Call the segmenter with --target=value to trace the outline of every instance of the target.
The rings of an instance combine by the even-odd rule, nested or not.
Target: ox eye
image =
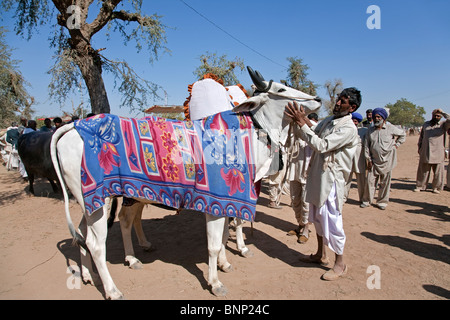
[[[279,93],[287,91],[286,89],[282,88],[278,90],[278,94]]]

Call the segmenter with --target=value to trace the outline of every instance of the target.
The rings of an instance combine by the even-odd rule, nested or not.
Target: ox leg
[[[81,272],[82,278],[84,283],[94,285],[100,281],[99,275],[95,273],[92,263],[92,258],[89,251],[84,248],[80,246],[81,268]],[[82,219],[79,225],[78,232],[86,238],[87,232],[87,222],[85,216],[83,215]]]
[[[28,175],[29,186],[29,190],[31,194],[35,195],[34,190],[34,174],[29,174],[31,175]]]
[[[87,223],[87,229],[86,244],[89,250],[103,284],[106,298],[112,300],[123,299],[123,294],[118,289],[114,283],[107,267],[106,260],[106,241],[108,229],[107,228],[107,219],[109,210],[110,198],[106,198],[104,207],[97,210],[90,215],[86,217]]]
[[[152,245],[146,238],[142,225],[142,215],[143,209],[145,205],[143,204],[142,203],[142,207],[138,210],[134,219],[134,227],[138,240],[140,246],[146,251],[150,251],[153,249]]]
[[[208,281],[212,288],[212,293],[217,296],[224,296],[227,294],[227,290],[225,286],[219,281],[218,276],[218,260],[222,263],[224,262],[219,260],[219,257],[222,261],[225,255],[224,236],[225,222],[226,219],[222,217],[216,217],[205,213],[206,218],[207,232],[208,247],[209,259],[209,268]]]
[[[142,269],[142,264],[135,256],[131,235],[133,223],[135,226],[135,228],[140,244],[143,243],[148,244],[148,248],[152,245],[146,241],[140,222],[141,217],[144,204],[140,202],[135,202],[131,205],[122,205],[119,215],[120,224],[124,246],[125,254],[125,263],[128,264],[131,269]],[[139,219],[138,228],[136,228],[136,219]]]
[[[52,189],[54,193],[58,193],[59,189],[59,187],[57,185],[52,179],[48,178],[49,183],[50,182]]]
[[[236,224],[236,242],[237,250],[240,252],[241,256],[248,258],[253,256],[253,252],[245,245],[243,234],[243,227],[244,221],[241,219],[237,218],[236,220],[235,218]]]
[[[232,266],[228,261],[226,257],[226,247],[229,237],[229,218],[225,216],[224,228],[222,238],[222,244],[221,248],[219,252],[218,261],[218,267],[224,272],[230,272],[233,270]]]

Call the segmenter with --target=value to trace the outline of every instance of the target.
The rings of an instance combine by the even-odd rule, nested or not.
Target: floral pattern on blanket
[[[252,222],[255,216],[257,196],[254,183],[255,173],[252,145],[252,122],[250,116],[234,114],[231,110],[196,121],[181,121],[152,117],[135,119],[103,114],[86,119],[76,121],[74,125],[84,142],[84,149],[81,168],[82,189],[88,214],[104,205],[105,196],[122,196],[151,200],[171,207],[190,209],[218,216],[238,217]]]

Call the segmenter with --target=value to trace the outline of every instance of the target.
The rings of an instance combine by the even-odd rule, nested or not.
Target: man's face
[[[346,96],[340,95],[337,101],[333,110],[333,114],[335,118],[339,118],[344,116],[354,111],[356,106],[354,105],[350,105],[349,100]]]
[[[356,127],[357,126],[358,126],[359,123],[357,119],[352,119],[352,120]]]
[[[366,117],[369,122],[372,121],[372,113],[370,112],[369,111],[366,115]]]
[[[374,126],[376,127],[380,127],[384,124],[385,120],[378,114],[376,114],[374,118]]]
[[[432,122],[436,124],[439,123],[442,118],[442,114],[438,113],[436,113],[432,115]]]

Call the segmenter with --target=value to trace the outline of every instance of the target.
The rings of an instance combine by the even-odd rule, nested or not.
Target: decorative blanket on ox
[[[81,168],[82,188],[85,201],[85,207],[88,214],[104,205],[105,196],[122,196],[151,200],[171,207],[191,209],[218,216],[238,217],[252,222],[255,216],[257,196],[254,183],[255,171],[252,148],[252,121],[249,116],[235,114],[231,110],[201,120],[193,121],[179,121],[154,117],[135,119],[103,114],[77,121],[73,124],[85,143]]]

